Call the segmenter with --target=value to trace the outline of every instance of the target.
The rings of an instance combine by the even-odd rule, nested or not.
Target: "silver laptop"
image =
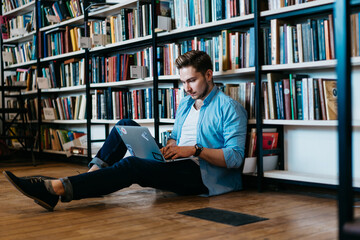
[[[165,159],[160,150],[157,144],[149,131],[147,127],[131,126],[122,126],[114,125],[126,146],[130,154],[137,157],[147,159],[152,159],[163,162],[171,162],[183,160],[198,160],[198,158],[193,156],[185,158],[169,159]]]

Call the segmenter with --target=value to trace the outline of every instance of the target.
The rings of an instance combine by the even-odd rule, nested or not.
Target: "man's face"
[[[189,67],[184,67],[180,69],[180,79],[183,84],[184,90],[195,100],[199,99],[204,100],[207,95],[209,94],[213,87],[212,78],[213,73],[210,69],[206,72],[204,77],[200,72],[195,71],[197,70],[191,66],[187,66]]]

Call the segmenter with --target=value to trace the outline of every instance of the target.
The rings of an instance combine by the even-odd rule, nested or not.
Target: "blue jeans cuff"
[[[100,168],[104,168],[109,166],[108,164],[99,158],[95,157],[90,162],[88,165],[89,169],[90,168],[94,165],[96,165]]]

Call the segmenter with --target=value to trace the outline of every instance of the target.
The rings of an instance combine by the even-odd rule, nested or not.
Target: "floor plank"
[[[0,239],[16,240],[31,239],[59,239],[81,240],[86,239],[181,239],[185,240],[198,239],[277,239],[337,239],[337,203],[335,199],[275,191],[270,191],[259,193],[254,190],[241,191],[208,198],[197,196],[182,196],[149,188],[142,188],[135,185],[102,198],[86,199],[69,203],[59,203],[54,212],[48,212],[20,193],[1,175],[0,180]],[[268,218],[268,220],[236,227],[182,215],[177,213],[205,207],[210,207]],[[86,166],[76,164],[51,162],[34,167],[28,164],[0,163],[1,170],[9,170],[20,176],[43,175],[58,177],[73,175],[87,171]],[[360,211],[357,207],[355,214],[360,215]]]

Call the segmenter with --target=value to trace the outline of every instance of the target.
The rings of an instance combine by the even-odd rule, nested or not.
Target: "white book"
[[[85,119],[86,107],[86,99],[85,95],[81,95],[81,101],[79,110],[79,114],[78,119],[81,120]]]
[[[287,58],[287,63],[291,63],[295,62],[292,60],[294,59],[293,54],[293,45],[292,28],[294,27],[290,26],[287,26],[287,30],[286,28],[287,34],[287,54],[288,60]]]
[[[315,110],[314,103],[314,89],[313,78],[308,78],[308,100],[309,98],[308,102],[309,108],[308,106],[309,116],[309,120],[314,120],[315,118],[314,114]]]
[[[231,34],[230,37],[230,51],[231,57],[230,55],[231,63],[231,69],[234,70],[236,65],[236,53],[237,47],[236,42],[236,38],[235,34]]]
[[[82,95],[77,95],[75,98],[75,103],[74,114],[73,119],[75,120],[79,119],[78,118],[80,103],[80,96]]]
[[[246,82],[243,82],[239,83],[239,94],[238,92],[239,97],[239,101],[241,105],[245,108],[246,104]]]
[[[308,95],[308,82],[307,78],[303,78],[302,81],[302,87],[303,107],[303,120],[309,120],[309,112]]]
[[[116,94],[113,90],[113,92],[111,92],[112,96],[112,107],[113,115],[113,119],[116,120],[116,115],[118,114],[116,114],[118,110],[116,107]]]

